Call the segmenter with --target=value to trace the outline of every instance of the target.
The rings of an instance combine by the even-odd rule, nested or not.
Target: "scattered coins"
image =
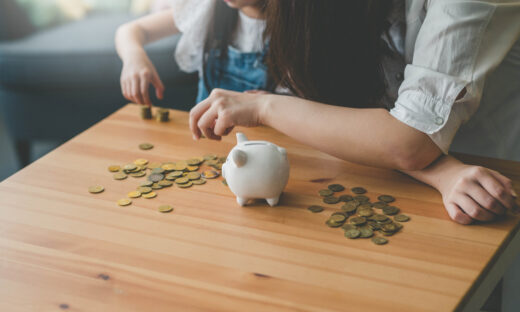
[[[90,187],[89,186],[88,191],[93,194],[97,194],[102,192],[104,191],[104,187],[100,185],[95,185]]]
[[[153,144],[147,143],[141,143],[140,145],[139,143],[139,148],[142,150],[149,150],[153,148],[154,147]]]
[[[322,206],[314,205],[307,207],[308,210],[314,213],[318,213],[323,211],[325,209]]]
[[[112,173],[118,172],[122,169],[121,168],[119,165],[113,165],[108,167],[109,172],[114,172]]]
[[[130,198],[137,198],[141,196],[142,195],[141,192],[137,191],[132,191],[130,192],[126,195]]]
[[[167,213],[173,211],[173,207],[169,205],[162,205],[158,207],[158,211],[162,213]]]
[[[118,172],[114,174],[113,177],[116,180],[122,180],[127,178],[127,174],[126,174],[122,172]]]
[[[131,204],[132,202],[131,200],[127,198],[123,198],[123,199],[118,200],[117,203],[120,206],[127,206]]]
[[[147,194],[142,194],[142,197],[146,199],[151,199],[156,197],[157,195],[156,193],[152,191],[153,192],[145,193]]]
[[[374,244],[379,245],[383,245],[389,242],[388,241],[386,238],[380,237],[374,237],[371,239]]]

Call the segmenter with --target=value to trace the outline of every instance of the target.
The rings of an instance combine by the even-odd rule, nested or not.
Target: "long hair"
[[[385,50],[381,36],[388,27],[386,20],[392,5],[392,0],[268,0],[266,5],[267,27],[265,35],[270,41],[267,63],[271,76],[277,84],[288,88],[297,96],[329,104],[353,107],[378,107],[386,89],[381,61]]]

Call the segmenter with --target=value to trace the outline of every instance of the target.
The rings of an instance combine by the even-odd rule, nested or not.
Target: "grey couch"
[[[134,18],[126,14],[97,14],[78,22],[70,23],[26,36],[20,39],[5,41],[0,41],[0,113],[6,125],[10,137],[16,149],[21,166],[28,165],[31,145],[38,140],[52,141],[58,144],[72,137],[119,108],[127,102],[121,95],[119,80],[122,65],[116,54],[114,43],[114,35],[118,26]],[[179,36],[175,36],[150,45],[147,50],[166,87],[165,99],[160,102],[154,99],[156,105],[179,109],[188,110],[194,104],[197,90],[197,75],[181,73],[174,61],[173,52]]]

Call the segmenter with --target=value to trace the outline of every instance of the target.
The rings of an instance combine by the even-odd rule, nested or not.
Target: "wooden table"
[[[235,144],[234,134],[219,142],[205,140],[194,143],[189,132],[186,112],[172,111],[173,122],[161,123],[140,120],[137,106],[128,105],[0,184],[0,311],[177,311],[192,310],[281,311],[296,310],[319,311],[423,311],[476,310],[484,301],[519,248],[518,217],[510,217],[494,224],[463,226],[450,221],[443,208],[440,195],[433,189],[394,171],[365,167],[341,161],[298,143],[268,128],[242,129],[251,139],[266,139],[287,148],[291,169],[290,180],[279,206],[271,208],[259,201],[248,207],[240,208],[229,189],[219,180],[208,181],[206,185],[183,189],[175,187],[158,191],[156,200],[136,199],[130,207],[118,207],[115,202],[135,188],[144,178],[115,181],[107,170],[107,165],[128,163],[138,158],[161,162],[181,160],[210,153],[225,155]],[[312,214],[306,209],[309,205],[322,203],[316,192],[331,183],[341,183],[348,187],[365,186],[372,201],[384,192],[396,196],[396,204],[413,219],[384,246],[376,246],[370,240],[345,238],[341,230],[327,227],[323,221],[341,205],[330,205],[322,214]],[[519,163],[467,157],[467,161],[485,164],[498,169],[519,183],[520,177]],[[87,187],[94,184],[102,184],[107,189],[99,195],[88,194]],[[168,203],[176,208],[171,214],[158,213],[157,206]],[[156,147],[149,151],[138,150],[137,144],[150,141]]]

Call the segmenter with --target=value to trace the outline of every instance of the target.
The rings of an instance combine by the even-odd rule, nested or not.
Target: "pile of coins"
[[[163,108],[157,108],[156,113],[156,120],[159,122],[168,122],[169,120],[169,109]],[[151,106],[145,105],[141,105],[140,110],[140,114],[142,119],[144,119],[148,120],[153,119],[152,108]]]
[[[207,179],[214,179],[220,176],[223,163],[226,161],[226,157],[219,157],[213,154],[209,154],[202,157],[196,157],[186,160],[160,163],[156,162],[150,162],[145,159],[136,159],[134,162],[122,165],[112,165],[108,167],[108,171],[113,174],[113,179],[118,180],[124,180],[129,177],[138,178],[146,177],[146,181],[140,183],[136,189],[129,192],[126,197],[117,201],[118,206],[126,206],[131,205],[133,199],[140,198],[151,199],[157,197],[157,191],[175,185],[179,188],[188,188],[194,185],[201,185],[205,184]],[[104,191],[104,187],[99,185],[90,186],[88,191],[93,194],[97,194]],[[173,211],[173,207],[167,205],[162,205],[157,210],[164,213]],[[154,146],[148,143],[144,143],[140,145],[140,149],[148,149]],[[201,170],[203,165],[207,166],[205,170]]]
[[[325,204],[333,204],[342,203],[340,210],[331,214],[329,218],[325,223],[328,227],[337,228],[341,227],[344,232],[344,236],[349,239],[364,238],[371,238],[372,242],[377,245],[383,245],[388,243],[388,239],[380,236],[376,236],[377,231],[384,236],[391,236],[400,231],[403,227],[402,222],[406,222],[410,220],[408,216],[403,214],[399,214],[400,208],[388,204],[395,202],[395,198],[390,195],[380,195],[377,202],[372,203],[368,196],[364,195],[367,191],[362,187],[354,187],[350,189],[353,195],[345,194],[335,197],[335,193],[344,191],[345,187],[339,184],[330,184],[327,189],[317,191]],[[324,207],[317,205],[308,206],[308,210],[314,213],[318,213],[324,211]],[[379,210],[383,213],[377,213],[375,209]]]

